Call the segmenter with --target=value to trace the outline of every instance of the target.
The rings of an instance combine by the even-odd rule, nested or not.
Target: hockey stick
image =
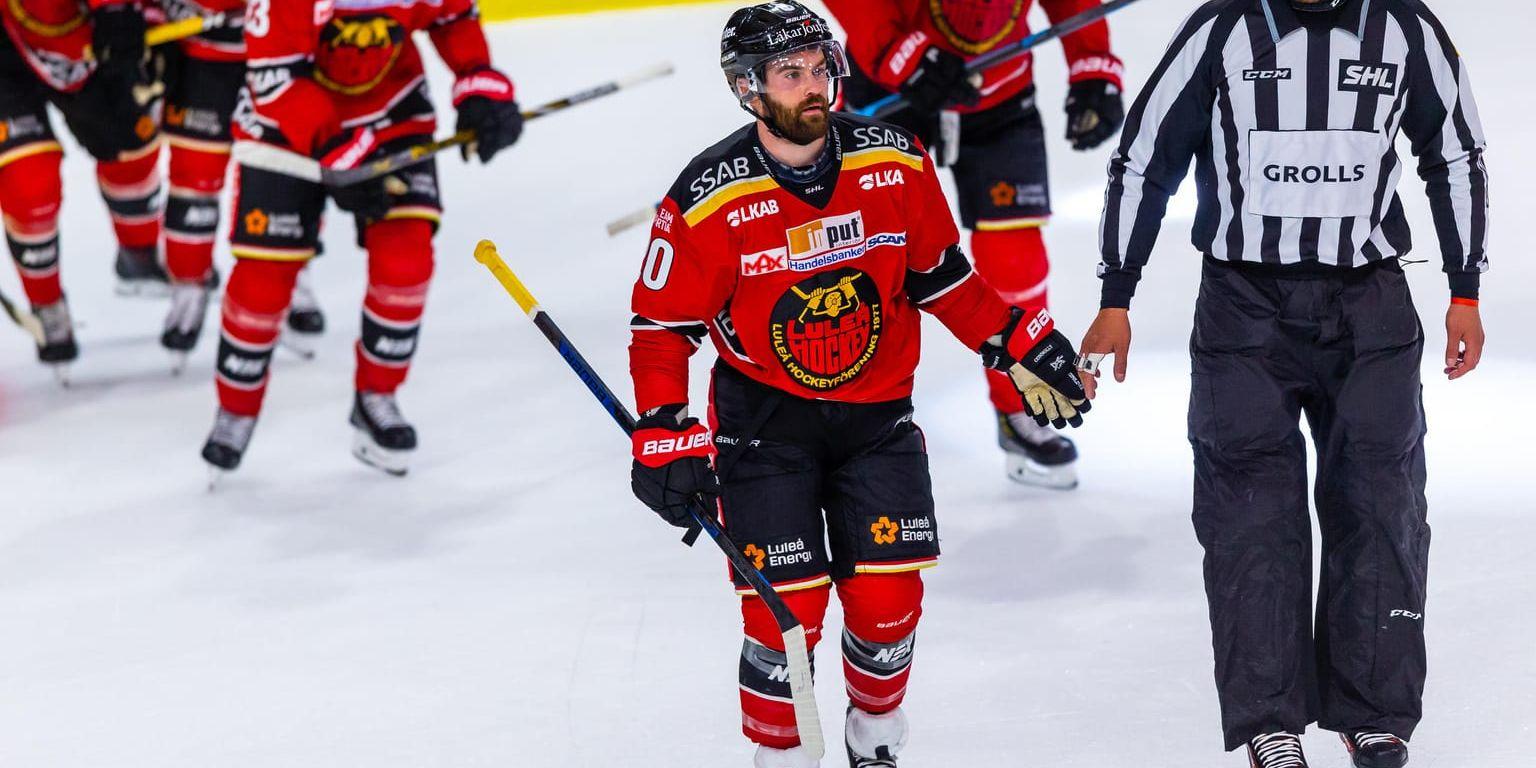
[[[614,237],[627,230],[651,220],[655,216],[659,203],[641,209],[609,222],[606,226],[608,237]]]
[[[1111,0],[1082,12],[1046,29],[1028,36],[1012,44],[989,52],[967,62],[966,69],[968,73],[976,74],[1018,57],[1041,44],[1077,31],[1139,0]],[[878,118],[884,117],[907,106],[907,99],[898,93],[879,99],[854,111],[863,116]]]
[[[810,658],[804,629],[782,598],[763,575],[725,534],[707,508],[696,500],[691,510],[695,522],[716,542],[734,568],[752,587],[772,613],[782,634],[787,657],[787,673],[792,693],[792,701],[802,746],[819,759],[826,751],[814,695]],[[475,258],[491,272],[538,328],[626,434],[634,432],[636,421],[624,404],[616,397],[504,261],[491,241],[482,239],[475,248]]]
[[[0,306],[8,317],[18,326],[34,338],[39,346],[45,345],[46,340],[43,328],[39,319],[32,313],[15,305],[4,294],[0,292]]]
[[[406,148],[365,163],[355,168],[338,170],[326,168],[314,158],[262,142],[246,141],[236,142],[233,156],[236,161],[246,165],[333,187],[347,186],[378,178],[423,161],[447,149],[472,143],[475,139],[473,132],[463,131],[445,138]],[[672,74],[673,66],[668,62],[628,77],[608,82],[522,112],[524,120],[531,120],[609,95],[640,83]]]

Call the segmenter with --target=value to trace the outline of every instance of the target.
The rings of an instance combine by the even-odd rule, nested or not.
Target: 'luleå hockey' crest
[[[929,7],[936,26],[949,42],[964,53],[974,55],[988,51],[1010,35],[1014,30],[1023,11],[1025,0],[929,0]]]
[[[876,353],[881,337],[883,319],[880,294],[872,279],[861,271],[846,268],[814,275],[791,287],[776,303],[770,319],[770,337],[776,358],[788,373],[803,386],[820,391],[832,390],[851,381],[863,372]]]

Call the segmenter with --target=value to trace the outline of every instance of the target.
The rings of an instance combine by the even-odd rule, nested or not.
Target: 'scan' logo
[[[899,524],[885,516],[881,516],[878,520],[873,523],[870,528],[875,543],[881,545],[887,545],[895,543],[898,534],[901,530]]]
[[[770,339],[776,358],[794,380],[809,389],[827,391],[842,386],[861,374],[875,355],[880,341],[883,321],[881,298],[872,279],[859,270],[843,269],[818,273],[793,286],[775,303],[770,322]]]

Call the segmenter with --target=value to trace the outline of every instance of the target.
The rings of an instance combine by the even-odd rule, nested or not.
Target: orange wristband
[[[1450,303],[1454,305],[1477,307],[1479,303],[1477,299],[1471,299],[1459,297],[1452,297]]]

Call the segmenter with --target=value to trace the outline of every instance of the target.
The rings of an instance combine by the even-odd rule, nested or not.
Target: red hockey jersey
[[[911,133],[849,114],[833,113],[829,139],[830,167],[818,177],[791,181],[761,146],[754,122],[697,157],[682,174],[659,208],[639,280],[634,287],[630,363],[639,410],[687,401],[687,359],[705,335],[711,336],[722,361],[753,379],[799,397],[850,402],[889,401],[910,395],[919,352],[919,307],[937,316],[966,346],[975,349],[1005,326],[1009,309],[974,272],[958,246],[959,234],[930,160]]]
[[[825,0],[828,7],[848,34],[848,52],[862,70],[877,82],[893,89],[905,78],[908,56],[895,55],[904,44],[913,55],[931,43],[968,59],[1018,41],[1031,34],[1026,18],[1034,0]],[[1108,25],[1101,20],[1061,39],[1069,68],[1069,82],[1100,78],[1121,86],[1122,64],[1111,52]],[[1016,96],[1033,82],[1032,53],[994,67],[984,73],[980,100],[974,107],[955,107],[959,112],[982,111]],[[1053,24],[1100,4],[1100,0],[1039,0]]]
[[[394,126],[377,131],[380,142],[404,133],[431,133],[436,125],[429,103],[420,107],[426,111],[401,114],[401,105],[424,81],[422,61],[411,34],[425,30],[448,67],[460,78],[490,66],[490,56],[474,0],[251,0],[244,27],[248,66],[247,83],[255,110],[241,127],[244,136],[271,141],[279,139],[262,128],[276,130],[285,143],[302,152],[312,153],[316,142],[329,138],[321,123],[332,122],[342,128],[375,124],[387,118]]]
[[[127,4],[132,0],[5,0],[0,6],[0,18],[7,34],[22,57],[44,83],[56,90],[67,92],[78,91],[94,70],[94,64],[89,55],[92,37],[90,10],[108,5]]]

